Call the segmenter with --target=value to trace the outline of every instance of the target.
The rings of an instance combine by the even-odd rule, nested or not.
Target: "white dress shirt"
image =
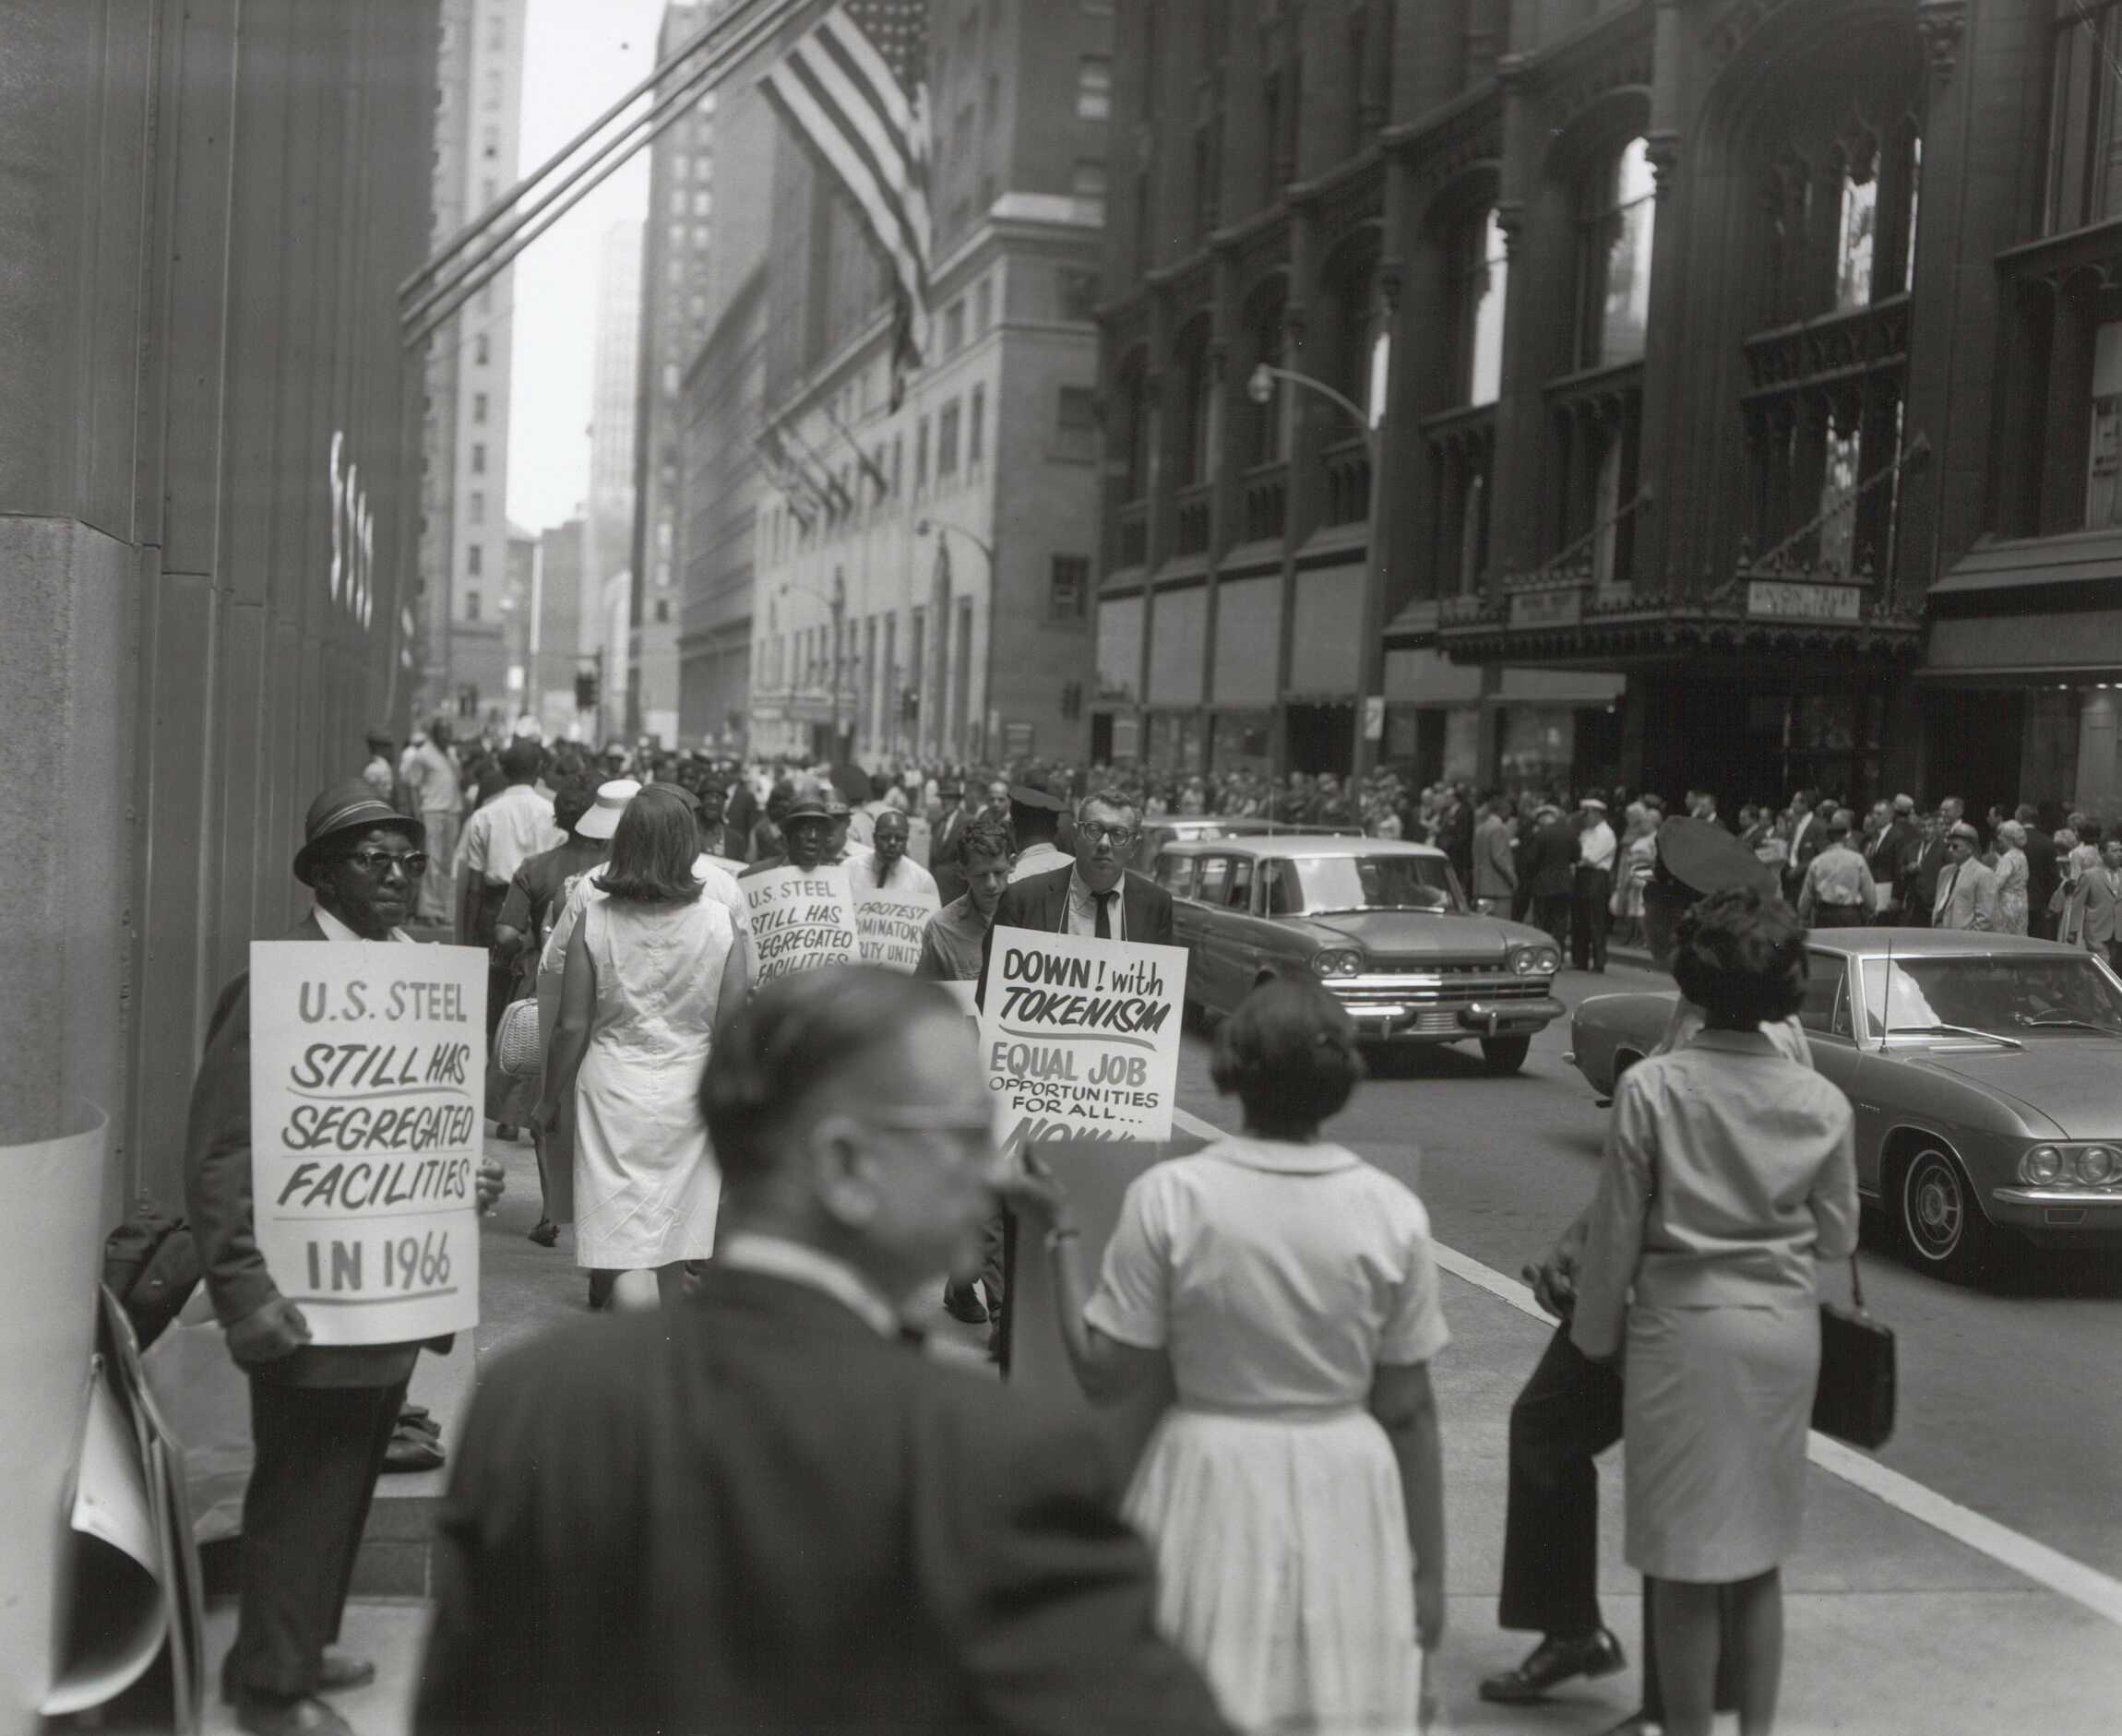
[[[1580,860],[1582,866],[1612,872],[1617,856],[1617,843],[1611,826],[1603,819],[1585,828],[1580,838]]]
[[[473,869],[490,885],[506,886],[527,858],[561,845],[566,839],[554,820],[553,802],[529,784],[510,785],[473,813],[460,835],[451,873]]]
[[[1067,919],[1064,932],[1085,937],[1095,937],[1098,904],[1096,896],[1082,881],[1079,873],[1071,871],[1067,890]],[[1108,897],[1110,938],[1116,941],[1125,940],[1124,880],[1114,887]]]
[[[363,938],[320,904],[314,907],[314,915],[328,942],[361,942]],[[401,928],[394,928],[387,937],[390,942],[414,944],[412,937]]]
[[[1009,883],[1013,884],[1038,874],[1074,865],[1074,858],[1048,840],[1042,840],[1028,847],[1019,855],[1010,872]]]

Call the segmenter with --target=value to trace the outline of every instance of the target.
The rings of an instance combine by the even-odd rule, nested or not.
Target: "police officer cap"
[[[1778,891],[1774,869],[1758,860],[1735,837],[1712,822],[1680,816],[1665,821],[1655,833],[1657,865],[1662,877],[1684,895],[1698,898],[1735,886],[1752,886],[1770,897]]]
[[[1061,813],[1067,811],[1067,805],[1064,800],[1039,784],[1012,784],[1008,790],[1008,797],[1012,804],[1031,810]]]

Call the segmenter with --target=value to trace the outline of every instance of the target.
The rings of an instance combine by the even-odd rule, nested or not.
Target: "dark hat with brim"
[[[1035,811],[1064,813],[1067,811],[1067,802],[1044,788],[1031,784],[1012,784],[1008,790],[1008,798],[1012,804]]]
[[[424,828],[419,820],[397,812],[389,803],[378,798],[370,783],[357,778],[327,789],[313,801],[305,817],[304,844],[293,858],[292,871],[296,878],[307,884],[307,874],[325,843],[340,834],[387,826],[410,833],[417,845],[425,846]]]
[[[1685,897],[1699,898],[1736,886],[1753,886],[1768,897],[1779,891],[1776,870],[1759,860],[1733,835],[1712,822],[1687,817],[1668,818],[1655,833],[1657,865],[1661,876]]]
[[[783,814],[781,823],[783,828],[803,820],[816,820],[829,823],[837,817],[825,800],[816,795],[796,796]]]

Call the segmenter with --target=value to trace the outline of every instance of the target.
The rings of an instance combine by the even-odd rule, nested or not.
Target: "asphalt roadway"
[[[1860,1260],[1868,1308],[1897,1332],[1900,1389],[1896,1435],[1876,1457],[1917,1483],[2111,1577],[2122,1577],[2122,1256],[2039,1254],[2002,1288],[1958,1289],[1913,1271],[1896,1256],[1882,1221],[1867,1221]],[[1513,1279],[1545,1250],[1593,1192],[1607,1114],[1565,1056],[1569,1036],[1565,1019],[1542,1033],[1519,1076],[1489,1077],[1473,1046],[1396,1051],[1329,1129],[1329,1136],[1404,1175],[1411,1143],[1420,1153],[1412,1170],[1439,1243]],[[1208,1074],[1209,1041],[1190,1029],[1182,1060],[1180,1101],[1194,1113],[1224,1127],[1237,1124],[1235,1101],[1218,1099]],[[1571,1007],[1594,994],[1670,987],[1670,979],[1615,963],[1603,977],[1565,969],[1556,991]]]

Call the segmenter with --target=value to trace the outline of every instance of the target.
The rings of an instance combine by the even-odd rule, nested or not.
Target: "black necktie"
[[[1094,937],[1102,939],[1113,939],[1111,921],[1111,904],[1119,896],[1115,890],[1093,894],[1096,906]]]

